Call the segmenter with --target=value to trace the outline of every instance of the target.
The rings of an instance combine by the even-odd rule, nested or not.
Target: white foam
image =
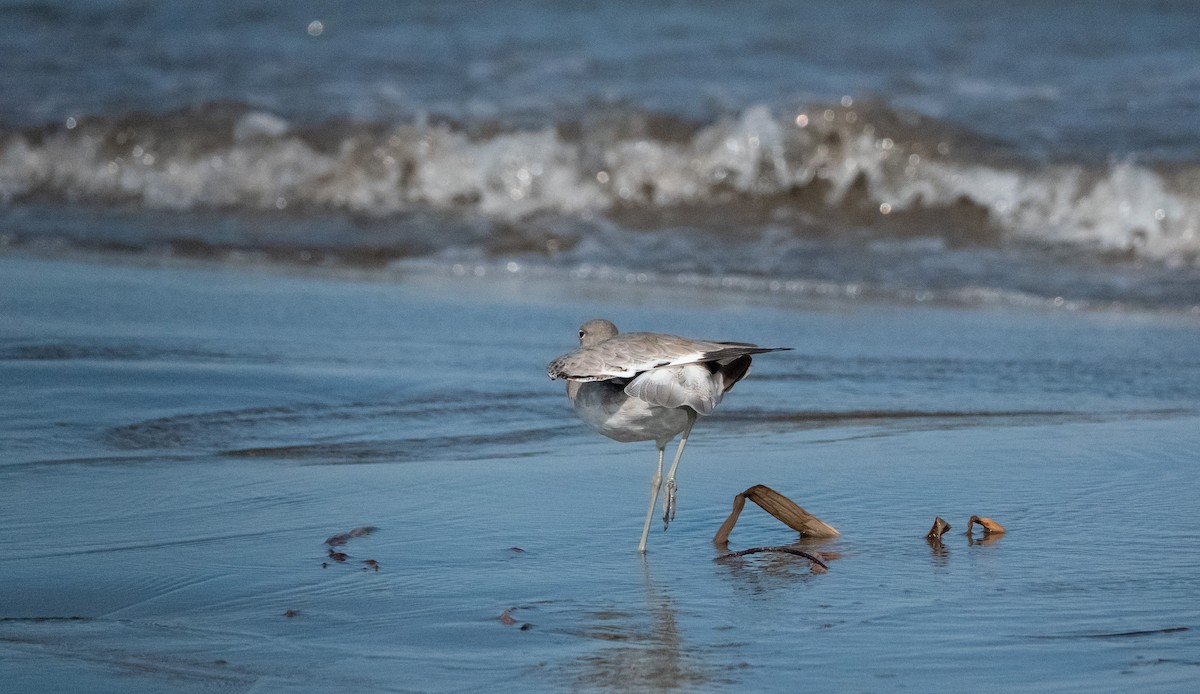
[[[1080,246],[1101,251],[1121,251],[1173,264],[1200,264],[1200,175],[1193,169],[1168,174],[1130,160],[1102,166],[1013,164],[915,153],[921,132],[909,143],[894,142],[869,124],[850,125],[846,110],[815,112],[807,128],[796,127],[796,117],[778,118],[764,106],[753,106],[736,117],[718,121],[681,141],[585,132],[579,140],[566,140],[553,128],[476,137],[444,125],[401,125],[382,136],[363,129],[345,128],[332,147],[318,147],[274,114],[252,110],[231,122],[227,141],[194,140],[187,128],[151,127],[147,136],[83,118],[74,129],[50,131],[39,137],[11,133],[0,145],[0,199],[10,201],[34,194],[52,194],[71,200],[135,202],[154,208],[176,209],[241,207],[266,210],[314,206],[382,216],[421,208],[463,211],[512,221],[541,213],[592,215],[622,204],[650,209],[709,202],[726,190],[778,206],[770,197],[820,181],[829,185],[824,204],[836,211],[857,181],[865,181],[867,193],[883,213],[954,206],[963,199],[986,210],[992,224],[1009,240]]]

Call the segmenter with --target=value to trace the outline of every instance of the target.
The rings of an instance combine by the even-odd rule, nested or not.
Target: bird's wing
[[[671,408],[689,406],[701,415],[708,415],[713,411],[723,395],[723,379],[719,371],[714,372],[705,365],[696,363],[648,370],[636,376],[623,388],[626,394],[654,405]]]
[[[548,365],[547,372],[550,377],[578,381],[592,381],[633,378],[639,374],[654,369],[695,363],[733,359],[742,355],[774,351],[787,348],[762,348],[748,343],[703,341],[655,333],[623,333],[603,342],[558,357]]]

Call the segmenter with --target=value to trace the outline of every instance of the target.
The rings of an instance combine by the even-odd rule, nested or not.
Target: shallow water
[[[1008,4],[991,8],[944,2],[732,5],[611,2],[588,9],[547,2],[311,6],[262,0],[226,6],[33,1],[6,4],[0,35],[0,239],[0,538],[0,678],[18,691],[715,690],[732,689],[1068,691],[1183,691],[1200,676],[1194,516],[1200,425],[1200,112],[1196,9],[1187,3]],[[594,315],[635,328],[796,348],[756,359],[753,373],[695,433],[682,465],[679,520],[635,553],[654,454],[651,445],[617,444],[586,431],[543,369]],[[820,575],[797,557],[771,554],[724,562],[710,541],[737,493],[756,483],[773,486],[843,531],[838,541],[804,545],[830,559]],[[796,536],[752,506],[732,535],[732,549],[793,542]],[[989,542],[962,534],[973,513],[998,519],[1010,532]],[[955,526],[940,548],[922,538],[938,514]],[[324,540],[360,527],[377,528],[332,550]]]
[[[0,528],[10,544],[0,560],[0,677],[21,691],[324,691],[359,689],[407,691],[806,688],[820,690],[1178,691],[1197,681],[1199,556],[1190,530],[1200,488],[1195,466],[1200,443],[1200,324],[1188,317],[1111,312],[947,308],[811,301],[742,292],[495,277],[468,279],[418,272],[381,282],[215,267],[117,265],[42,260],[0,256]],[[579,322],[603,314],[625,327],[795,347],[756,359],[754,371],[695,432],[680,470],[680,514],[666,534],[654,527],[645,559],[635,551],[654,454],[651,444],[618,444],[590,433],[571,415],[560,384],[545,379],[545,362],[572,347]],[[736,493],[761,482],[786,494],[842,531],[839,540],[803,546],[836,556],[822,575],[796,556],[762,555],[722,562],[710,541]],[[795,535],[751,505],[732,535],[731,549],[795,542]],[[972,513],[997,519],[1009,532],[992,542],[962,534]],[[325,539],[364,525],[378,529],[344,544],[345,562],[330,558]],[[922,538],[937,514],[955,526],[938,549]]]

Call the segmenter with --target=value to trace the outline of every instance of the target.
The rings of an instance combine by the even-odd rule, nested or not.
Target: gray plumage
[[[639,548],[643,552],[650,520],[660,486],[664,448],[676,435],[683,434],[667,480],[667,493],[664,505],[664,526],[674,517],[675,473],[690,430],[698,415],[710,415],[726,393],[749,372],[752,355],[791,348],[763,348],[750,343],[698,340],[651,332],[620,333],[611,321],[593,318],[579,329],[580,349],[551,360],[546,371],[551,378],[567,380],[567,394],[580,418],[599,433],[619,441],[655,440],[659,450],[659,469],[652,481],[651,501]]]

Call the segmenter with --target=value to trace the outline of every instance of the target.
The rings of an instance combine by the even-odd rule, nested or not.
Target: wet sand
[[[1200,676],[1200,555],[1191,530],[1200,492],[1200,324],[1195,319],[1138,314],[803,303],[748,293],[422,275],[380,283],[215,267],[152,267],[0,257],[0,538],[0,678],[15,691],[347,691],[807,689],[821,691],[1180,691]],[[654,527],[645,559],[635,551],[654,457],[653,444],[615,444],[584,429],[544,370],[547,360],[572,347],[579,322],[603,314],[623,327],[795,347],[757,360],[753,372],[695,432],[680,469],[679,516],[668,532]],[[769,484],[841,530],[840,539],[800,546],[837,557],[821,575],[799,557],[763,554],[725,562],[710,541],[737,493],[754,484]],[[796,534],[749,506],[730,539],[732,549],[795,542]],[[972,513],[1000,520],[1009,532],[990,542],[962,534]],[[922,538],[937,514],[954,525],[939,548]],[[325,539],[361,526],[377,529],[332,548]]]

